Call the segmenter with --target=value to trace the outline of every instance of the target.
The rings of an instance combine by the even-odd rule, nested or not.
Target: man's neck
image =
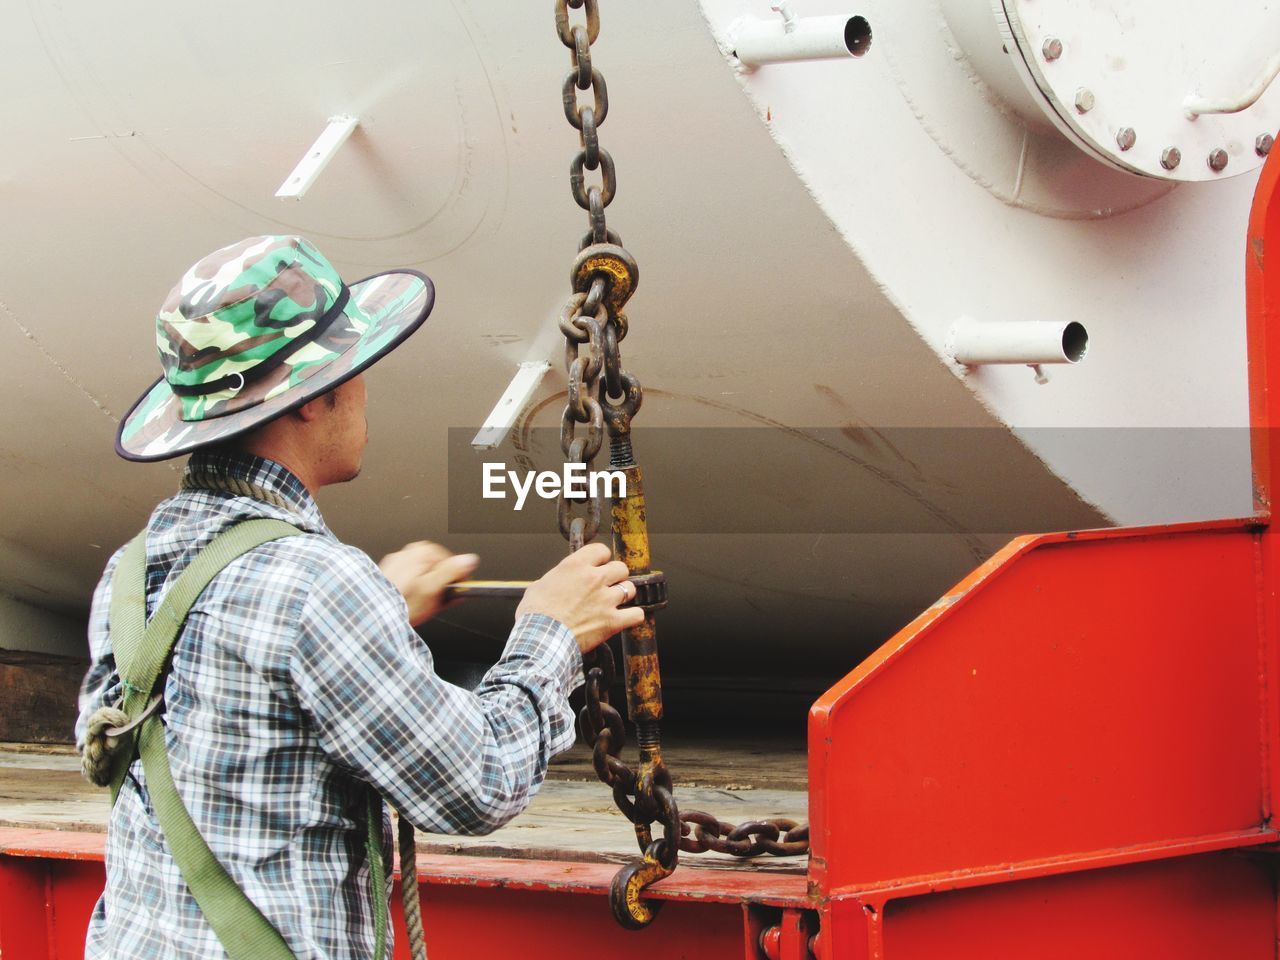
[[[274,505],[296,516],[316,533],[327,529],[317,503],[298,477],[283,464],[242,449],[225,444],[216,448],[196,452],[191,458],[183,475],[181,486],[184,491],[208,490],[246,497]]]
[[[292,444],[279,442],[278,438],[267,436],[260,436],[256,433],[235,446],[238,451],[272,461],[287,470],[302,483],[311,497],[315,498],[319,488],[325,484],[317,478],[308,458]]]

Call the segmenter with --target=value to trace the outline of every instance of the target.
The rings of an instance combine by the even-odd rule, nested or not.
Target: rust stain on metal
[[[856,415],[847,400],[829,386],[819,383],[814,383],[814,391],[827,400],[844,414],[848,422],[840,428],[841,434],[869,454],[879,451],[887,451],[890,456],[909,468],[917,477],[923,479],[925,475],[918,464],[900,450],[883,431],[879,430]]]
[[[659,715],[661,711],[661,683],[657,653],[628,657],[627,669],[629,696],[647,704],[651,703],[655,705]],[[637,715],[633,712],[633,719]]]
[[[647,518],[642,477],[639,467],[630,467],[621,471],[626,477],[626,497],[614,501],[612,511],[615,555],[626,563],[631,574],[644,574],[650,571],[651,557],[647,531]]]

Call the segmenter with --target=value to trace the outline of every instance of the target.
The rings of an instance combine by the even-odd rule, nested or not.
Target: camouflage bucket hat
[[[434,305],[434,287],[428,277],[405,269],[378,274],[347,286],[327,259],[311,243],[295,236],[267,236],[247,239],[214,252],[190,268],[169,295],[156,319],[157,343],[164,374],[140,399],[122,421],[115,444],[118,455],[135,462],[166,459],[243,433],[297,407],[350,379],[395,347],[421,325]]]

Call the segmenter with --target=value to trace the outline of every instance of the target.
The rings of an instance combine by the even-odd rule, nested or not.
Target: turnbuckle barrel
[[[644,848],[644,858],[623,868],[611,884],[610,899],[615,918],[624,926],[635,930],[651,923],[659,904],[645,900],[641,894],[649,885],[672,874],[678,859],[680,830],[678,811],[670,791],[670,777],[662,758],[660,728],[663,711],[661,683],[653,609],[647,609],[643,623],[621,633],[628,712],[637,727],[640,764],[637,778],[636,807],[645,810],[646,822],[656,819],[662,824],[665,836]],[[626,477],[625,496],[615,499],[612,506],[613,553],[625,562],[634,578],[652,575],[642,474],[633,454],[628,419],[610,426],[611,444],[610,470],[621,470]]]

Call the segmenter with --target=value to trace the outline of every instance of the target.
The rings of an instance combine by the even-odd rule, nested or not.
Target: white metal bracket
[[[275,193],[276,198],[301,200],[306,193],[359,124],[358,118],[347,116],[331,117],[325,129]]]
[[[514,376],[482,427],[470,443],[475,450],[492,450],[502,443],[519,415],[526,409],[536,389],[551,365],[548,361],[527,361],[520,363]]]

